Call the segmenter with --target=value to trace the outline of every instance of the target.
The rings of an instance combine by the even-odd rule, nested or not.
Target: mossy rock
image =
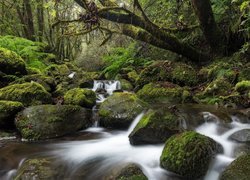
[[[3,48],[0,47],[0,71],[1,71],[7,74],[16,75],[22,75],[27,74],[26,67],[25,68],[25,63],[21,57],[19,56],[14,52],[7,49]]]
[[[6,128],[4,129],[10,129],[14,128],[14,120],[17,113],[21,111],[24,107],[22,103],[18,102],[10,101],[1,101],[0,99],[0,129]]]
[[[246,154],[239,157],[235,160],[227,167],[226,168],[222,173],[220,177],[220,180],[248,180],[250,176],[250,154]]]
[[[64,178],[65,168],[63,165],[54,164],[55,160],[55,159],[43,157],[37,157],[39,158],[34,158],[25,160],[18,169],[14,178],[14,180],[26,180],[35,179],[33,180],[44,179],[49,180],[62,179]]]
[[[241,70],[239,73],[239,81],[249,80],[248,81],[250,80],[250,63],[249,63],[245,65],[246,67],[242,69]]]
[[[175,114],[165,109],[162,109],[158,110],[148,110],[148,111],[142,118],[136,126],[135,128],[129,136],[130,143],[134,145],[147,144],[152,144],[163,143],[170,137],[175,134],[180,132],[181,131],[180,126],[180,118]]]
[[[61,136],[68,134],[73,133],[80,129],[89,127],[91,124],[89,114],[89,112],[83,108],[79,106],[69,105],[41,105],[37,106],[34,106],[27,108],[23,111],[19,113],[16,119],[16,126],[19,131],[24,139],[33,140],[37,140],[44,139],[53,138]]]
[[[240,81],[242,82],[238,82],[235,86],[235,90],[241,94],[244,94],[249,92],[250,90],[250,81]]]
[[[232,89],[232,84],[230,84],[227,80],[223,78],[218,78],[220,79],[217,79],[211,82],[206,88],[203,93],[206,96],[213,95],[211,96],[218,95],[223,95],[221,96],[229,95],[231,93]]]
[[[120,80],[122,90],[131,91],[132,91],[134,87],[133,86],[128,80],[124,79],[120,79],[119,82]]]
[[[59,83],[66,79],[67,77],[68,79],[68,76],[71,72],[67,65],[63,64],[59,65],[55,64],[53,64],[49,66],[45,69],[45,74],[54,78],[58,84]]]
[[[64,96],[64,103],[67,104],[77,105],[88,108],[92,108],[96,103],[96,95],[94,91],[87,89],[75,88],[66,92],[66,94]]]
[[[153,103],[154,102],[158,102],[181,103],[182,101],[182,99],[183,89],[177,85],[171,83],[165,82],[159,82],[157,83],[152,83],[145,85],[142,89],[137,92],[138,97],[147,102]]]
[[[117,180],[146,180],[148,179],[144,174],[142,170],[135,164],[130,164],[126,166],[119,171],[114,179]]]
[[[204,176],[209,168],[209,164],[217,149],[217,145],[215,141],[210,138],[200,134],[193,131],[188,131],[183,133],[173,136],[166,141],[162,154],[160,158],[160,162],[162,167],[167,170],[175,173],[182,176],[186,179],[198,179]]]
[[[108,97],[101,105],[99,111],[100,120],[100,124],[105,127],[112,128],[118,128],[123,129],[128,127],[139,113],[141,113],[146,105],[144,102],[139,99],[138,99],[136,95],[131,93],[114,93],[113,95]]]
[[[38,83],[44,87],[46,91],[51,92],[55,90],[56,86],[56,84],[53,78],[51,77],[40,74],[32,74],[34,75],[29,75],[23,76],[23,77],[16,80],[9,84],[11,85],[16,84],[20,84],[28,82],[34,82]]]
[[[139,76],[136,82],[137,86],[141,87],[151,82],[164,81],[168,81],[172,82],[181,86],[192,86],[197,84],[198,80],[198,78],[196,70],[191,66],[183,63],[179,63],[168,61],[156,61],[156,62],[144,69]]]
[[[51,103],[51,95],[47,92],[43,86],[37,83],[33,82],[31,83],[16,84],[5,87],[1,89],[0,90],[0,100],[4,100],[17,101],[22,102],[24,106],[35,105],[40,104]]]

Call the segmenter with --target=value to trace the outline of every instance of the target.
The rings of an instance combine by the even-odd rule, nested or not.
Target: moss
[[[18,102],[10,101],[0,101],[0,128],[13,128],[14,126],[14,119],[16,114],[24,108],[22,103]]]
[[[37,104],[48,103],[52,102],[51,101],[51,97],[49,93],[44,89],[44,87],[37,83],[33,82],[31,83],[27,83],[11,85],[0,89],[0,100],[6,100],[17,101],[21,102],[26,106]]]
[[[238,82],[235,87],[235,90],[241,94],[244,94],[245,92],[249,92],[250,88],[250,81],[240,81],[242,82]]]
[[[132,72],[131,70],[128,74],[127,72],[128,79],[132,82],[135,83],[139,77],[138,73],[134,70]]]
[[[210,83],[206,88],[203,93],[203,95],[207,96],[212,95],[212,96],[219,95],[224,95],[222,96],[228,95],[230,94],[232,89],[232,85],[225,79],[224,78],[221,78],[217,79]]]
[[[91,108],[95,105],[96,101],[96,95],[94,91],[87,89],[76,88],[69,90],[64,96],[64,103],[67,104],[78,105],[84,107]]]
[[[14,52],[7,49],[3,48],[0,47],[0,71],[1,71],[7,74],[18,75],[20,75],[27,74],[27,73],[23,59]]]
[[[117,176],[116,174],[115,180],[147,180],[147,178],[143,173],[141,169],[136,165],[135,164],[131,164],[129,165],[128,165],[121,170],[118,174]]]
[[[250,176],[250,154],[246,154],[239,157],[228,166],[222,173],[220,177],[220,180],[236,180],[234,179],[241,180],[248,180]]]
[[[138,97],[147,102],[174,102],[178,103],[182,102],[182,88],[179,87],[179,86],[171,84],[171,83],[166,84],[166,83],[162,85],[161,83],[152,83],[145,85],[142,89],[137,92]]]
[[[124,90],[131,91],[133,90],[133,86],[130,82],[125,79],[121,79],[119,80],[121,84],[121,88]]]
[[[180,123],[179,122],[179,117],[173,113],[166,109],[162,108],[163,109],[153,110],[149,110],[142,118],[136,126],[129,136],[130,143],[134,145],[143,144],[150,144],[163,143],[171,136],[181,131],[179,127]]]
[[[245,65],[246,67],[242,69],[241,70],[239,73],[239,81],[248,80],[250,80],[250,63],[249,63]]]
[[[188,131],[181,134],[172,137],[168,139],[163,150],[162,154],[160,158],[161,166],[166,169],[170,171],[174,172],[188,179],[194,179],[199,178],[205,175],[209,165],[211,159],[216,150],[216,142],[211,139],[205,136],[192,131]],[[199,171],[196,170],[199,169]]]

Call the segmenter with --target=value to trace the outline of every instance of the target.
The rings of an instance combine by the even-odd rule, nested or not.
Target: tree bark
[[[38,39],[41,43],[43,39],[44,29],[44,16],[43,3],[44,5],[43,0],[37,0],[37,19],[38,23],[37,21],[38,25]]]
[[[196,14],[199,20],[201,28],[206,39],[213,51],[222,54],[225,48],[224,43],[224,39],[225,39],[219,29],[215,21],[212,9],[210,0],[191,0]]]
[[[32,9],[31,7],[30,0],[24,0],[25,20],[29,35],[29,39],[35,41],[35,33],[33,19]]]

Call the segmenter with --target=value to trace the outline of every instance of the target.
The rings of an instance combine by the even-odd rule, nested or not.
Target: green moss
[[[162,85],[158,83],[152,83],[145,85],[142,89],[137,92],[138,97],[147,102],[175,102],[179,103],[182,102],[182,88],[179,87],[179,86],[171,84],[172,83],[167,84],[167,86]]]
[[[141,169],[136,165],[135,164],[131,164],[129,165],[128,165],[121,170],[117,176],[116,178],[115,176],[115,180],[147,180],[147,178],[143,173]]]
[[[46,103],[50,103],[51,101],[51,97],[49,93],[44,89],[44,87],[37,83],[33,82],[31,83],[27,83],[11,85],[0,89],[0,100],[6,100],[17,101],[21,102],[26,106],[30,105]]]
[[[235,87],[235,90],[241,94],[244,94],[245,92],[249,92],[250,88],[250,81],[240,81],[242,82],[238,82]]]
[[[217,79],[212,82],[208,85],[203,93],[203,95],[207,96],[224,95],[229,95],[232,89],[232,85],[225,79],[224,78],[220,78],[218,79]]]
[[[250,63],[249,63],[245,65],[246,67],[240,70],[239,75],[239,81],[248,80],[250,80]]]
[[[96,94],[92,90],[77,88],[73,89],[72,89],[67,92],[66,93],[64,96],[64,103],[66,104],[79,105],[83,107],[91,108],[95,105],[96,101]]]
[[[0,71],[1,71],[7,74],[18,75],[26,74],[27,72],[26,73],[25,63],[24,63],[23,59],[14,52],[7,49],[3,48],[0,47]]]
[[[205,175],[212,157],[215,152],[216,148],[216,143],[211,139],[205,136],[192,131],[188,131],[181,134],[174,136],[168,139],[163,150],[162,154],[160,158],[161,166],[168,170],[176,173],[189,179],[194,179],[199,178]],[[199,171],[196,170],[199,169]]]
[[[228,166],[222,173],[220,177],[220,180],[236,180],[234,179],[241,180],[248,180],[250,176],[250,154],[246,154],[239,157]]]
[[[133,90],[133,86],[130,82],[125,79],[121,79],[119,80],[121,84],[121,88],[124,90],[131,91]]]

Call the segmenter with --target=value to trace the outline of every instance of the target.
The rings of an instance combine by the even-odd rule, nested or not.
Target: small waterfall
[[[92,90],[98,93],[100,90],[102,93],[105,92],[109,95],[113,95],[112,94],[115,90],[119,90],[121,89],[121,85],[120,81],[114,80],[96,80],[94,81],[94,85],[92,89]]]

